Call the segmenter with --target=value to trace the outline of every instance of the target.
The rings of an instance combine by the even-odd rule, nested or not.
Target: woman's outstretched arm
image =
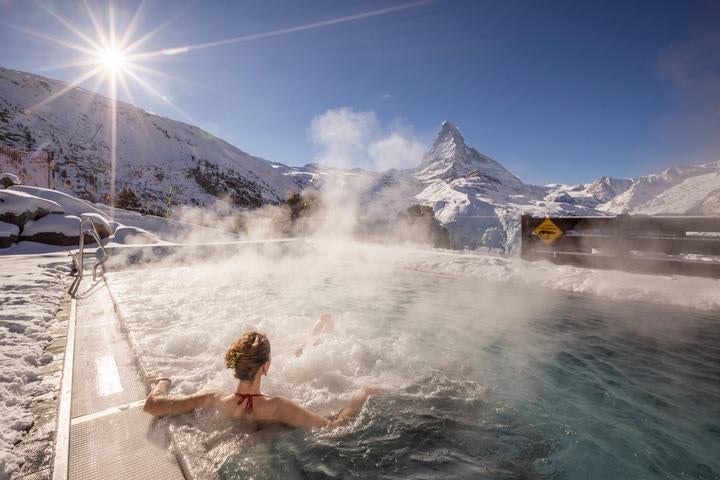
[[[216,400],[222,394],[218,391],[205,391],[190,395],[169,395],[170,379],[161,379],[157,383],[148,396],[142,410],[154,416],[163,416],[173,414],[178,414],[187,413],[199,408],[210,408],[214,406]]]
[[[299,428],[337,427],[346,423],[358,413],[370,395],[377,392],[377,389],[366,388],[357,393],[344,409],[332,420],[312,412],[289,400],[281,397],[274,399],[277,403],[276,419],[281,422],[292,427]]]
[[[334,420],[332,420],[329,426],[332,427],[338,427],[348,422],[352,418],[358,414],[370,395],[376,394],[379,390],[378,388],[364,388],[353,397],[346,407],[341,410]]]

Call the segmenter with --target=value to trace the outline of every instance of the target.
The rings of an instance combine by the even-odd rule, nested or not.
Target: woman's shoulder
[[[196,393],[195,395],[207,398],[220,398],[224,397],[233,396],[226,392],[219,389],[205,389]]]
[[[293,401],[281,396],[269,395],[264,395],[259,402],[255,404],[262,404],[262,409],[263,417],[271,421],[276,421],[281,416],[282,412],[296,405]]]
[[[232,399],[233,395],[221,390],[217,389],[205,389],[207,390],[202,390],[191,396],[199,398],[197,399],[202,402],[204,407],[209,408],[213,407],[217,407],[222,404],[228,403]]]
[[[267,405],[276,408],[274,409],[283,408],[296,403],[291,400],[282,396],[271,395],[263,396],[263,399]]]
[[[312,412],[295,402],[282,396],[272,397],[267,399],[268,405],[267,413],[271,420],[283,423],[292,427],[321,427],[326,426],[329,422],[326,418]]]

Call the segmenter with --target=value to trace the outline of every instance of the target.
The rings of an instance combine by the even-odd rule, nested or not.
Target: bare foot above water
[[[324,313],[314,325],[311,331],[309,340],[312,341],[313,346],[318,346],[323,340],[322,335],[334,332],[335,328],[334,321],[330,313]],[[304,344],[294,351],[297,358],[303,354],[305,345]]]

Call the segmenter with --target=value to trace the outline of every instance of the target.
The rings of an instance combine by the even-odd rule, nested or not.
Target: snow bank
[[[86,201],[59,191],[44,188],[29,186],[12,186],[9,190],[28,194],[54,202],[61,206],[64,214],[79,216],[85,213],[92,213],[102,218],[104,222],[110,222],[109,217]]]
[[[77,238],[79,236],[80,218],[72,215],[51,214],[37,220],[28,222],[23,229],[22,237],[31,237],[38,234],[49,233],[56,233],[68,237],[73,237]]]
[[[22,222],[12,222],[21,225],[20,239],[24,242],[35,242],[59,246],[76,246],[79,240],[80,216],[84,216],[93,222],[101,238],[109,238],[110,242],[125,244],[152,244],[160,241],[159,237],[150,231],[136,226],[126,226],[122,223],[111,220],[110,216],[89,203],[64,193],[39,187],[15,186],[2,191],[7,194],[9,211],[15,215],[19,212],[28,212]],[[104,206],[110,212],[118,213],[123,218],[128,217],[135,223],[148,223],[154,226],[158,223],[167,229],[169,224],[176,232],[184,232],[188,238],[192,228],[203,228],[170,221],[156,217],[147,218],[139,214]],[[17,240],[18,228],[9,226],[0,229],[0,247],[8,247]],[[216,235],[220,234],[215,230],[211,230]],[[13,233],[16,238],[9,239]],[[59,212],[48,214],[48,211]],[[91,241],[87,235],[86,241]]]
[[[96,227],[101,238],[105,238],[111,235],[114,231],[117,225],[104,213],[87,202],[62,192],[57,191],[44,188],[28,186],[13,186],[10,190],[22,192],[48,200],[55,202],[61,206],[65,214],[79,217],[82,215],[89,217]]]
[[[24,192],[5,189],[0,191],[0,221],[4,221],[10,223],[21,226],[27,221],[36,219],[50,213],[63,213],[63,209],[58,203],[28,194]]]
[[[0,478],[9,478],[18,468],[22,459],[13,458],[10,453],[14,444],[20,440],[33,423],[31,408],[32,399],[50,390],[51,385],[39,382],[36,369],[52,361],[52,355],[42,352],[50,339],[47,330],[54,317],[64,291],[62,276],[67,267],[61,265],[67,263],[66,254],[41,256],[3,256],[0,260],[2,267],[0,271],[0,365]]]
[[[98,234],[101,238],[105,238],[111,235],[119,225],[118,223],[110,221],[108,218],[101,214],[92,212],[90,213],[82,213],[83,217],[89,219],[94,225],[96,229]]]

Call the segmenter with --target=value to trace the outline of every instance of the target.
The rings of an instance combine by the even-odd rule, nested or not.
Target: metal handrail
[[[86,234],[91,235],[97,244],[102,256],[97,258],[93,266],[93,281],[97,280],[97,273],[98,267],[102,267],[102,274],[105,274],[104,263],[109,259],[109,254],[102,243],[101,238],[94,223],[90,215],[82,214],[81,217],[79,232],[79,249],[77,254],[73,256],[74,265],[76,272],[76,278],[71,285],[69,291],[72,297],[75,297],[84,273],[84,238]]]

